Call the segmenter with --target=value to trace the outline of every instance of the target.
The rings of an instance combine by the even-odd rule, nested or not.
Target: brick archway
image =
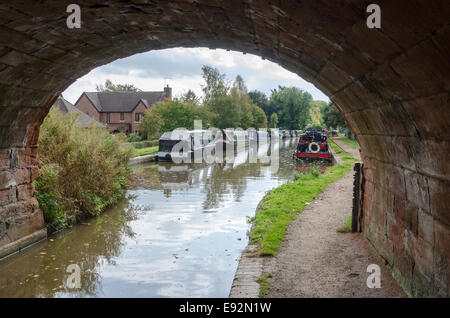
[[[370,1],[358,0],[326,1],[218,1],[187,0],[171,1],[79,1],[82,11],[82,28],[69,30],[66,26],[66,6],[73,1],[61,0],[46,0],[41,3],[35,1],[2,3],[0,7],[0,254],[4,255],[36,240],[44,234],[42,216],[35,199],[32,182],[37,174],[37,142],[40,125],[57,95],[78,78],[97,66],[140,52],[171,47],[198,47],[223,48],[256,54],[276,62],[312,82],[334,101],[347,120],[361,145],[364,161],[366,181],[364,191],[364,234],[393,269],[394,276],[411,295],[449,295],[450,269],[450,211],[446,201],[450,196],[450,165],[447,157],[450,152],[450,112],[448,105],[450,86],[450,7],[446,0],[421,1],[417,0],[377,1],[382,11],[382,29],[368,29],[366,25],[366,8]]]

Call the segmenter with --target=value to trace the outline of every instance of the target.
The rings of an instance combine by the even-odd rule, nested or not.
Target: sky
[[[238,52],[219,49],[213,50],[206,48],[174,48],[162,50],[156,50],[134,55],[126,58],[120,59],[97,68],[77,80],[63,92],[63,97],[74,104],[84,91],[96,91],[96,84],[104,84],[105,80],[109,79],[115,84],[131,84],[144,91],[162,91],[165,83],[172,87],[173,97],[178,96],[189,89],[193,90],[197,96],[203,96],[201,86],[204,82],[201,76],[201,69],[203,65],[209,65],[217,68],[222,73],[226,74],[227,79],[233,80],[238,74],[242,76],[249,91],[254,90],[260,90],[270,96],[271,89],[276,88],[280,85],[285,86],[295,86],[310,93],[314,100],[322,100],[329,101],[328,97],[313,85],[295,74],[274,63],[251,54],[245,54]]]

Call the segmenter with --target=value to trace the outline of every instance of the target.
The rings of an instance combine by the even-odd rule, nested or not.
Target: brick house
[[[102,123],[101,123],[85,113],[80,110],[60,95],[55,102],[53,106],[63,113],[76,114],[79,116],[78,119],[78,125],[84,128],[87,128],[92,126],[97,127],[103,127],[106,125]]]
[[[148,109],[157,102],[167,99],[172,99],[172,87],[166,86],[163,91],[143,92],[84,92],[76,102],[75,106],[88,115],[100,122],[105,124],[107,128],[110,132],[123,132],[127,134],[137,132],[144,113]]]

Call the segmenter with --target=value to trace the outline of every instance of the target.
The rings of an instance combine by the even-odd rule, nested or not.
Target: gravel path
[[[268,279],[271,289],[266,297],[407,297],[392,277],[391,272],[384,264],[383,260],[377,256],[373,248],[361,233],[338,233],[336,230],[343,225],[351,213],[352,197],[353,170],[331,185],[312,202],[291,224],[276,256],[269,258],[264,258],[263,267],[263,273],[273,273],[273,278]],[[381,269],[381,289],[369,289],[365,282],[370,274],[366,272],[368,264],[378,264]],[[346,143],[338,140],[337,143],[346,151],[359,159],[359,151]]]

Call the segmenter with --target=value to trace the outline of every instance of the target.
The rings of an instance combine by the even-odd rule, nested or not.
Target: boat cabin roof
[[[208,131],[206,130],[180,130],[178,131],[164,132],[159,139],[160,140],[184,140],[188,139],[196,133],[204,133]]]

